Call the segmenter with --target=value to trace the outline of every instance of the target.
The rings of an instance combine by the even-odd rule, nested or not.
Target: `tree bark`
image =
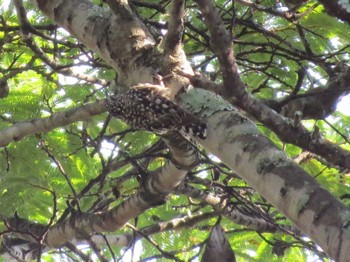
[[[211,107],[213,114],[207,119],[208,129],[208,138],[200,143],[233,170],[251,186],[294,223],[308,236],[322,247],[324,251],[337,261],[347,261],[349,256],[350,240],[349,234],[350,210],[343,204],[324,189],[314,179],[283,152],[279,149],[267,138],[261,134],[255,124],[235,110],[221,110],[224,102],[220,105],[215,97],[211,97],[215,102],[211,103],[209,99],[203,102],[203,108],[208,108],[208,105],[218,106],[217,112]],[[193,90],[193,97],[197,97],[202,90]],[[204,95],[209,98],[211,93]]]
[[[265,198],[290,219],[306,234],[322,247],[335,261],[348,261],[350,246],[349,218],[350,213],[348,208],[341,203],[325,190],[320,187],[318,183],[290,159],[269,140],[261,134],[253,123],[223,101],[218,102],[216,96],[207,92],[208,101],[199,101],[189,94],[183,94],[192,102],[188,107],[192,112],[200,113],[202,118],[206,120],[208,125],[208,138],[200,142],[204,147],[217,156],[228,166],[234,170]],[[131,11],[127,4],[123,1],[115,1],[119,8],[113,9],[113,14],[108,13],[84,0],[36,0],[36,4],[47,16],[51,18],[99,55],[119,73],[122,84],[130,87],[137,83],[152,83],[156,69],[161,67],[157,54],[154,50],[155,42],[150,34],[141,22]],[[106,221],[110,225],[114,220],[109,220],[105,217],[101,217],[100,225],[92,229],[96,231],[107,229]],[[117,225],[121,225],[150,206],[146,204],[141,208],[126,217]],[[167,171],[170,178],[176,168],[170,164],[171,169],[167,165],[162,169]],[[155,62],[150,66],[145,61],[155,56]],[[82,225],[87,227],[91,221],[86,220]],[[240,83],[239,78],[233,78],[234,82]],[[72,235],[64,238],[66,242]],[[112,231],[120,227],[113,226]],[[231,75],[224,75],[228,80]],[[233,72],[238,69],[230,67]],[[180,172],[183,177],[186,172]],[[183,102],[183,106],[189,105]],[[182,61],[183,65],[188,62]],[[226,66],[224,62],[220,65]]]

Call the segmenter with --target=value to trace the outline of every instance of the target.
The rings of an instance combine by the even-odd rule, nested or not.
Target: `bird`
[[[115,94],[108,97],[106,101],[106,106],[107,110],[113,117],[117,117],[136,129],[148,130],[161,136],[171,130],[177,130],[186,137],[188,135],[194,136],[200,139],[206,139],[207,135],[207,125],[197,117],[191,113],[183,109],[178,105],[167,97],[166,88],[160,85],[146,84],[141,84],[130,88],[127,92],[120,94]]]

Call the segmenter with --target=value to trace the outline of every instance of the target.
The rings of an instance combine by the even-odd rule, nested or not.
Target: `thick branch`
[[[350,24],[350,3],[348,2],[337,0],[319,0],[319,2],[321,2],[325,8],[326,11],[329,15],[334,16]]]
[[[290,118],[294,118],[295,113],[298,111],[302,113],[302,119],[323,119],[335,111],[337,103],[342,96],[350,92],[350,71],[348,67],[344,70],[339,70],[334,77],[330,77],[325,87],[314,88],[304,94],[296,95],[292,94],[286,98],[279,101],[275,101],[271,107],[278,112],[285,116]]]
[[[124,201],[119,205],[106,212],[93,214],[89,213],[85,214],[74,211],[69,218],[51,227],[45,235],[45,245],[52,247],[58,247],[73,239],[86,239],[91,233],[100,232],[113,232],[123,227],[125,223],[154,206],[165,203],[165,196],[169,193],[182,182],[187,173],[187,169],[194,165],[197,161],[197,150],[186,140],[179,136],[173,135],[166,139],[170,149],[172,157],[176,163],[169,161],[161,168],[150,174],[146,173],[140,174],[142,178],[140,191],[128,199]],[[16,219],[9,219],[9,224],[12,220],[16,224]],[[39,232],[34,235],[40,235]]]
[[[241,177],[273,205],[290,219],[306,234],[317,243],[336,261],[347,261],[350,248],[349,209],[324,189],[308,174],[292,160],[287,157],[284,152],[280,150],[267,138],[262,136],[255,125],[236,110],[227,110],[218,111],[208,118],[208,138],[200,142]],[[209,98],[203,103],[203,108],[219,103],[210,102],[209,93],[205,96]],[[202,113],[209,113],[207,109]],[[214,101],[218,98],[213,97]]]
[[[149,178],[146,174],[142,174],[144,181],[140,192],[137,193],[117,206],[110,210],[101,214],[80,214],[74,215],[67,220],[50,228],[46,235],[45,242],[49,247],[57,247],[74,238],[79,239],[86,239],[91,233],[100,232],[112,232],[117,230],[124,226],[127,222],[152,207],[164,203],[166,195],[174,189],[183,179],[187,173],[187,171],[177,168],[172,162],[168,161],[166,165],[155,172]]]
[[[275,132],[281,140],[287,143],[291,143],[316,154],[322,157],[334,165],[343,167],[349,169],[350,167],[350,152],[331,142],[318,136],[315,137],[313,133],[309,132],[303,125],[299,125],[295,126],[289,119],[284,117],[261,102],[248,93],[247,92],[243,99],[240,101],[234,98],[227,98],[235,105],[240,105],[256,119]],[[197,87],[205,88],[209,85],[213,89],[219,90],[220,86],[197,75],[197,76],[190,77],[192,83]]]
[[[169,88],[170,92],[169,98],[174,99],[177,94],[183,87],[187,87],[189,85],[189,81],[184,77],[177,74],[178,71],[185,71],[190,74],[193,73],[192,67],[187,60],[184,51],[182,47],[182,37],[184,26],[183,20],[185,13],[184,9],[185,1],[182,0],[178,1],[172,0],[172,8],[168,25],[168,30],[163,42],[161,46],[164,50],[163,52],[164,54],[161,65],[161,73],[166,77],[164,80],[165,85]]]
[[[319,137],[316,138],[301,125],[295,126],[291,125],[290,121],[253,97],[250,93],[248,93],[240,79],[237,69],[237,65],[235,62],[230,38],[212,1],[210,0],[198,0],[197,2],[205,18],[205,22],[210,32],[214,51],[218,58],[220,64],[224,82],[222,92],[218,88],[218,93],[224,96],[227,100],[243,109],[259,121],[272,130],[279,136],[282,141],[295,144],[311,152],[318,154],[333,164],[341,166],[350,169],[350,153],[342,148]],[[200,77],[196,76],[191,79],[193,84],[202,84],[206,81],[201,81]]]
[[[148,57],[152,51],[155,44],[155,41],[144,25],[135,14],[131,12],[127,4],[120,4],[120,8],[113,8],[113,14],[87,0],[71,0],[55,1],[51,0],[45,1],[36,0],[35,3],[39,9],[81,41],[89,48],[95,52],[117,71],[120,74],[119,83],[125,86],[130,86],[142,82],[147,82],[152,83],[153,79],[154,71],[149,65]],[[142,63],[147,59],[148,65]],[[115,7],[112,3],[110,7]]]

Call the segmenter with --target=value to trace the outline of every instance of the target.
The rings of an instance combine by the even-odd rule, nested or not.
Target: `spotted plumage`
[[[170,130],[178,130],[186,135],[187,134],[192,135],[201,139],[205,139],[207,128],[205,123],[203,123],[196,117],[192,114],[186,111],[167,98],[164,87],[148,84],[134,87],[125,93],[111,96],[107,99],[106,106],[109,113],[113,116],[121,119],[136,129],[144,129],[159,134],[163,134]]]

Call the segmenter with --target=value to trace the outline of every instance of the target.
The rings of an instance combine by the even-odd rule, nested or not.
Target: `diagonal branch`
[[[314,153],[318,154],[333,164],[341,166],[350,169],[350,152],[345,150],[338,146],[320,137],[316,137],[303,126],[299,124],[298,126],[291,125],[290,120],[279,114],[252,96],[246,89],[240,78],[234,56],[231,41],[215,6],[212,0],[196,0],[205,19],[205,22],[210,32],[213,49],[218,58],[223,77],[223,85],[218,85],[222,90],[218,89],[218,93],[224,96],[227,100],[243,109],[276,133],[282,141],[294,144]],[[201,81],[201,77],[195,76],[190,78],[194,85],[199,84],[203,85],[206,81]],[[349,74],[345,74],[336,81],[348,82]]]
[[[350,4],[348,1],[332,0],[319,0],[319,2],[321,2],[325,8],[326,11],[329,15],[334,16],[350,24]]]
[[[91,233],[100,232],[113,232],[123,227],[130,219],[134,218],[148,209],[164,203],[166,196],[179,185],[186,175],[187,171],[180,168],[169,160],[163,167],[158,169],[151,174],[142,174],[141,188],[138,192],[115,207],[103,213],[90,213],[86,214],[78,212],[73,212],[72,215],[65,220],[51,227],[47,232],[43,242],[50,247],[57,247],[61,246],[68,241],[75,239],[87,239]],[[6,219],[8,228],[17,231],[26,232],[32,228],[36,230],[34,235],[39,235],[43,227],[39,225],[35,226],[31,226],[29,221],[25,223],[25,228],[21,222],[21,228],[18,228],[19,220],[17,217]],[[180,151],[182,147],[187,147],[186,143],[176,146],[173,143],[172,147]],[[196,162],[196,157],[186,156]]]
[[[160,47],[163,48],[163,55],[161,63],[161,72],[164,77],[164,81],[165,85],[170,89],[169,98],[173,99],[177,94],[183,87],[187,87],[189,83],[188,79],[182,76],[177,73],[179,71],[185,71],[190,74],[194,72],[190,64],[186,58],[186,55],[182,47],[182,38],[184,27],[184,23],[183,19],[185,15],[184,6],[186,1],[182,0],[173,0],[172,3],[172,9],[171,9],[169,21],[167,29],[168,30],[163,42]]]
[[[21,122],[15,124],[7,128],[0,131],[0,147],[4,147],[13,141],[17,141],[26,136],[31,135],[37,133],[47,132],[52,130],[55,128],[63,126],[79,121],[88,120],[93,116],[98,115],[106,111],[105,104],[105,100],[101,100],[96,102],[88,104],[75,108],[66,111],[53,114],[49,117],[43,118],[33,119],[29,121]]]
[[[170,14],[170,18],[168,24],[168,31],[165,37],[164,42],[164,53],[167,54],[177,53],[181,47],[183,29],[184,27],[183,19],[184,13],[184,0],[175,1],[173,0],[172,3],[172,10]]]
[[[211,37],[211,46],[219,61],[221,71],[224,83],[223,84],[223,90],[221,90],[222,94],[226,97],[230,97],[234,96],[238,98],[242,97],[246,92],[244,85],[241,80],[238,71],[238,67],[236,63],[233,51],[232,39],[228,34],[212,0],[196,0],[198,5],[204,18],[205,23],[209,30]]]
[[[343,214],[349,214],[349,208],[334,197],[319,185],[317,181],[308,174],[282,151],[275,146],[270,140],[262,135],[255,124],[240,114],[238,110],[222,110],[214,100],[218,99],[206,92],[207,101],[202,101],[203,106],[217,105],[217,112],[211,107],[212,116],[207,118],[208,136],[206,140],[201,141],[201,144],[241,177],[251,186],[288,218],[292,220],[300,229],[318,244],[336,261],[347,261],[350,244],[349,229],[349,218]],[[203,110],[202,114],[210,112]],[[200,100],[197,92],[195,96]],[[332,238],[332,245],[328,242]]]
[[[161,221],[152,225],[144,227],[137,232],[136,236],[136,240],[141,238],[145,236],[150,236],[155,234],[172,230],[180,230],[184,228],[189,228],[194,226],[201,222],[212,218],[218,216],[218,213],[214,212],[206,212],[208,213],[193,214],[186,216],[180,217],[176,217],[168,221]],[[135,234],[126,233],[119,235],[108,235],[104,236],[98,235],[93,235],[92,240],[100,245],[106,245],[106,241],[110,246],[117,246],[128,247],[133,242],[135,242]]]
[[[112,232],[121,228],[131,219],[136,217],[150,208],[165,203],[165,197],[175,189],[183,180],[188,172],[187,170],[194,166],[198,161],[197,149],[189,142],[182,137],[178,132],[172,134],[167,134],[164,138],[169,147],[171,154],[172,161],[168,161],[160,168],[151,173],[145,172],[141,174],[140,188],[138,192],[115,207],[102,213],[98,212],[85,214],[78,211],[73,210],[70,216],[59,222],[55,225],[49,228],[44,237],[43,243],[47,246],[52,248],[61,246],[65,243],[74,239],[88,239],[91,233],[102,232]],[[42,226],[31,226],[29,221],[25,223],[25,227],[17,228],[19,219],[15,217],[6,220],[9,229],[25,232],[31,228],[42,228]],[[34,233],[39,236],[41,231],[36,230]]]
[[[289,119],[279,114],[247,93],[243,100],[247,104],[242,106],[259,121],[275,132],[282,141],[284,142],[293,144],[318,155],[322,157],[334,165],[350,169],[350,152],[335,144],[319,136],[315,136],[315,134],[309,131],[302,125],[295,126]],[[205,89],[209,86],[211,90],[217,90],[221,86],[198,75],[190,76],[191,81],[194,86]],[[237,100],[231,101],[234,105],[241,104]],[[350,75],[348,76],[344,76],[344,83]]]

